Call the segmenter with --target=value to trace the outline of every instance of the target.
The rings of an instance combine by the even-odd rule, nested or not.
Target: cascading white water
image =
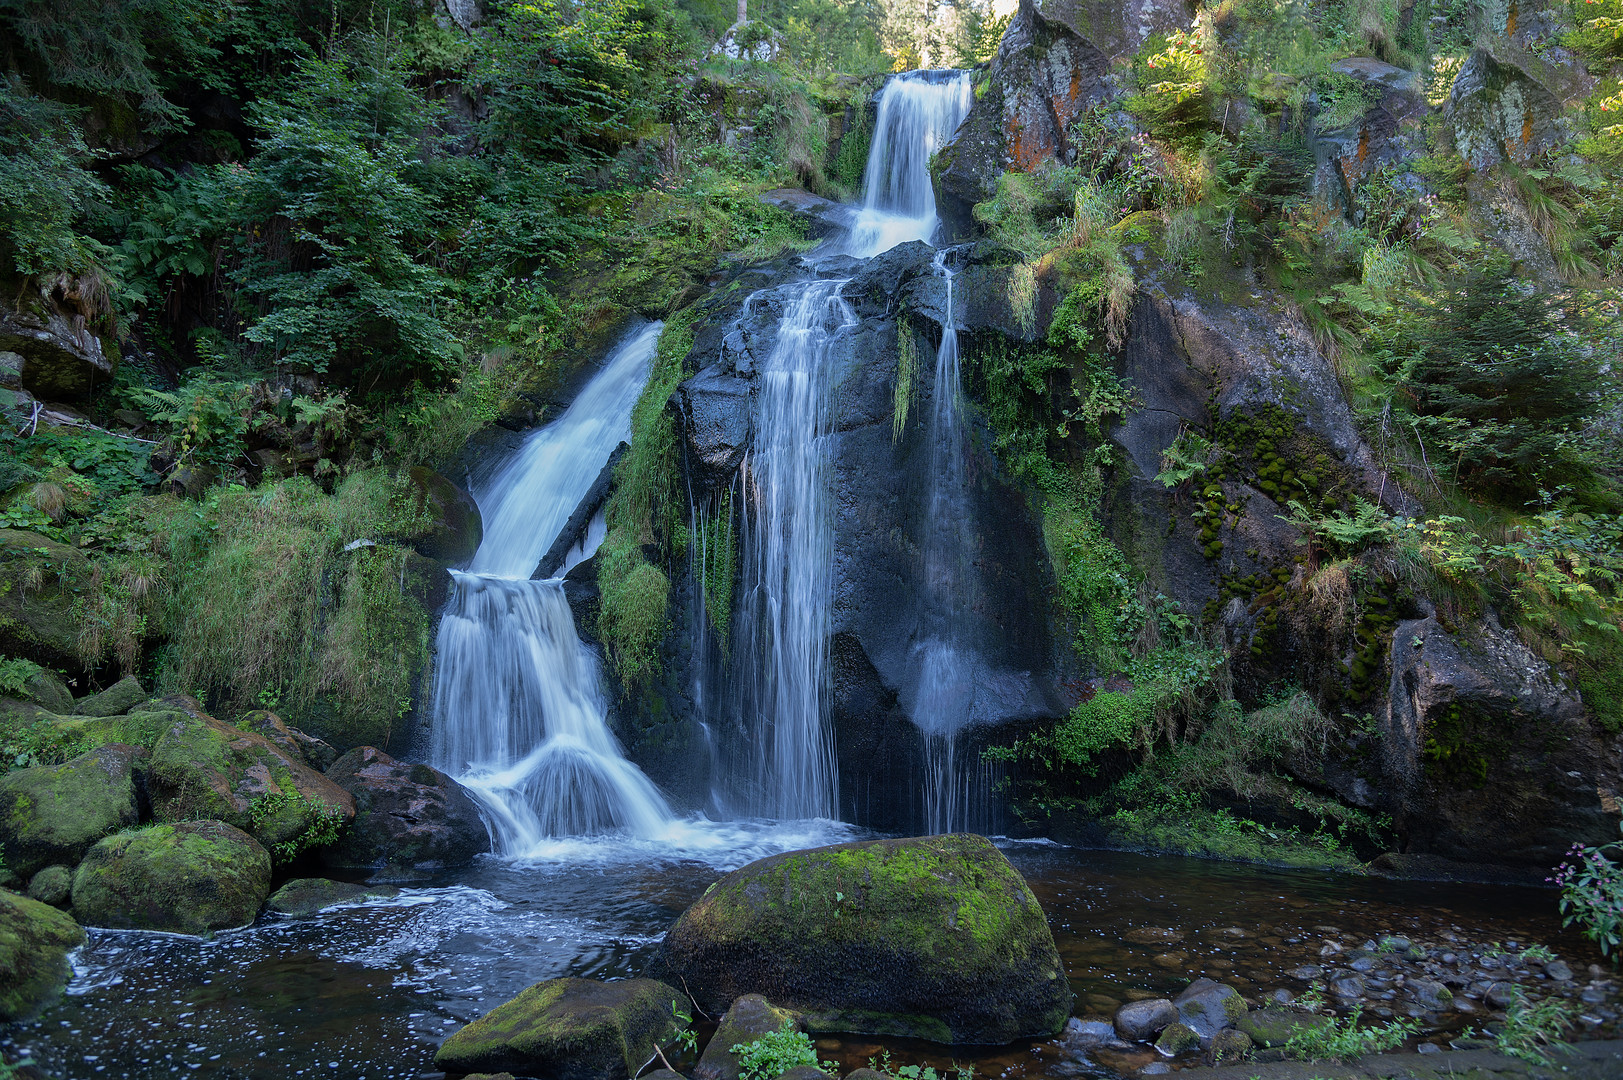
[[[837,334],[857,323],[855,313],[839,294],[844,280],[820,280],[791,285],[774,346],[760,373],[760,402],[754,449],[744,464],[746,512],[742,540],[744,579],[734,651],[739,663],[737,707],[756,751],[748,803],[753,814],[781,818],[836,817],[838,775],[826,699],[828,622],[832,588],[832,519],[828,478],[828,351]]]
[[[881,93],[874,133],[865,170],[864,204],[856,216],[847,246],[848,253],[867,259],[901,243],[913,240],[932,241],[939,222],[929,166],[930,158],[951,140],[975,100],[969,71],[919,71],[899,75],[887,81]]]
[[[535,433],[475,496],[487,527],[469,573],[454,573],[453,597],[438,630],[431,757],[435,765],[458,778],[483,803],[492,824],[498,855],[525,856],[548,838],[618,832],[652,838],[670,825],[672,813],[656,787],[624,755],[606,724],[606,709],[596,657],[578,638],[561,579],[533,581],[530,576],[619,443],[630,436],[630,413],[646,380],[662,324],[653,323],[625,339],[562,417]]]
[[[991,827],[990,794],[994,778],[991,766],[976,756],[964,759],[958,744],[974,713],[978,686],[987,673],[965,630],[968,615],[975,607],[979,584],[974,568],[974,539],[970,527],[973,518],[967,461],[968,443],[962,420],[960,358],[954,310],[954,276],[944,251],[936,254],[934,268],[944,280],[946,296],[942,339],[937,354],[933,402],[928,427],[931,473],[926,525],[921,545],[923,574],[919,597],[919,637],[914,649],[919,671],[910,714],[924,737],[924,816],[929,832],[986,831]]]

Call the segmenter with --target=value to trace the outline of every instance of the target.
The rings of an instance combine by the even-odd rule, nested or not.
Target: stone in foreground
[[[437,1067],[451,1073],[508,1071],[523,1076],[544,1076],[552,1080],[627,1080],[655,1055],[655,1045],[664,1046],[688,1024],[676,1014],[687,1012],[685,995],[669,986],[647,978],[608,982],[577,978],[564,978],[538,983],[455,1033],[443,1043],[434,1060]]]
[[[680,917],[666,936],[661,955],[672,982],[680,978],[704,1011],[721,1014],[739,996],[755,992],[800,1014],[809,1030],[905,1035],[943,1043],[994,1044],[1057,1033],[1069,1015],[1072,997],[1045,915],[1024,879],[992,844],[981,836],[948,835],[852,843],[780,855],[754,862],[722,878]]]
[[[75,915],[86,925],[118,929],[157,930],[199,936],[252,923],[269,891],[272,861],[263,847],[243,831],[219,821],[193,821],[170,825],[157,825],[108,837],[93,847],[75,872],[72,895]]]
[[[44,903],[0,889],[0,1022],[29,1019],[63,990],[71,974],[67,953],[85,942],[84,932],[70,916]]]
[[[428,765],[399,762],[375,747],[358,747],[342,755],[328,771],[328,777],[353,797],[358,816],[339,842],[321,853],[325,866],[345,870],[375,870],[382,879],[411,880],[445,869],[466,865],[478,855],[490,851],[489,835],[475,801],[457,781]]]
[[[1116,1033],[1127,1041],[1150,1041],[1170,1024],[1179,1021],[1179,1011],[1170,999],[1158,998],[1132,1002],[1122,1005],[1115,1014],[1113,1023]]]
[[[1207,1044],[1220,1031],[1233,1027],[1248,1011],[1245,1002],[1233,988],[1202,977],[1196,980],[1174,999],[1181,1021],[1196,1032],[1203,1044]]]
[[[699,1062],[693,1071],[693,1080],[739,1080],[741,1073],[740,1057],[730,1050],[735,1045],[749,1043],[781,1029],[787,1020],[798,1030],[801,1024],[791,1011],[774,1007],[760,994],[748,994],[737,999],[728,1010],[709,1041]]]

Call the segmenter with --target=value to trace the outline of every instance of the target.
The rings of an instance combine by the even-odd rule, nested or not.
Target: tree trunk
[[[747,0],[738,0],[737,15],[737,20],[735,25],[741,26],[747,22]]]

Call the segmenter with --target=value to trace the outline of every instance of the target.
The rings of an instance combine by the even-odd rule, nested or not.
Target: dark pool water
[[[432,1067],[434,1049],[449,1032],[540,980],[565,975],[611,978],[639,974],[671,921],[721,873],[769,852],[856,837],[841,826],[809,827],[744,829],[674,859],[667,848],[637,845],[560,847],[554,860],[519,867],[488,860],[436,887],[407,890],[400,897],[293,920],[269,920],[211,940],[91,930],[66,998],[36,1022],[0,1030],[7,1057],[26,1051],[53,1078],[150,1076],[403,1078],[440,1076]],[[1553,892],[1523,887],[1419,884],[1016,842],[1004,849],[1031,882],[1049,915],[1083,1015],[1106,1015],[1134,993],[1175,991],[1200,974],[1224,980],[1248,995],[1307,987],[1287,973],[1316,957],[1325,940],[1359,941],[1392,932],[1418,938],[1548,943],[1578,968],[1598,959],[1583,941],[1561,931]],[[973,1063],[979,1077],[1110,1075],[1133,1070],[1149,1058],[1126,1053],[1082,1062],[1042,1040],[978,1052],[885,1040],[897,1063]],[[820,1039],[821,1054],[853,1069],[881,1050],[871,1039]]]

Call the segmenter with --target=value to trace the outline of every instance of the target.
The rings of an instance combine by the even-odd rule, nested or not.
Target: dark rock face
[[[1072,997],[1044,914],[1023,878],[989,842],[980,836],[952,835],[839,845],[762,859],[724,877],[678,919],[666,936],[660,958],[673,979],[680,978],[705,1011],[719,1012],[742,994],[757,993],[801,1013],[808,1029],[907,1035],[947,1043],[996,1043],[1057,1032],[1069,1014]]]
[[[106,717],[128,713],[134,708],[147,700],[149,696],[133,676],[126,676],[111,687],[77,702],[73,711],[80,715],[98,717]]]
[[[70,916],[42,902],[0,890],[0,1021],[9,1022],[30,1019],[62,992],[71,974],[67,953],[85,942],[85,933]]]
[[[66,274],[54,274],[30,283],[13,306],[0,310],[0,349],[22,356],[20,384],[37,397],[46,400],[68,400],[86,396],[98,381],[104,382],[113,372],[117,350],[102,318],[110,308],[105,298],[105,285],[88,277],[82,279]]]
[[[806,219],[809,225],[808,234],[813,238],[819,238],[848,229],[855,217],[851,207],[797,188],[773,189],[761,195],[760,200],[768,205],[796,214]]]
[[[792,1011],[774,1007],[760,994],[746,994],[734,1001],[709,1041],[699,1062],[693,1071],[693,1080],[739,1080],[742,1071],[739,1057],[730,1050],[736,1045],[749,1043],[781,1029],[787,1022],[797,1031],[801,1026]]]
[[[418,540],[415,546],[419,553],[431,559],[454,566],[465,566],[472,558],[482,538],[482,521],[478,508],[470,494],[447,478],[422,466],[409,469],[408,476],[419,511],[430,516],[432,524],[426,536]]]
[[[647,978],[605,982],[590,979],[566,978],[539,983],[454,1033],[436,1053],[435,1066],[453,1073],[508,1071],[521,1075],[554,1077],[558,1080],[626,1080],[634,1075],[687,1024],[675,1015],[687,1007],[686,996],[669,986]]]
[[[252,923],[269,891],[272,861],[264,848],[246,833],[220,821],[190,821],[172,825],[157,825],[108,837],[92,848],[74,874],[73,904],[76,917],[87,925],[119,929],[158,930],[199,936]]]
[[[476,855],[490,851],[489,836],[476,802],[456,781],[428,765],[402,763],[373,747],[359,747],[341,756],[328,771],[328,778],[353,796],[357,812],[353,825],[339,841],[321,852],[322,863],[333,868],[378,870],[376,877],[410,880],[430,872],[468,864]]]
[[[147,751],[138,747],[116,744],[95,749],[58,766],[40,766],[17,770],[0,777],[0,852],[8,869],[25,878],[53,864],[77,865],[86,852],[106,835],[138,822],[137,769],[144,767]]]
[[[1381,720],[1382,765],[1393,787],[1396,822],[1409,850],[1455,858],[1550,866],[1574,842],[1601,844],[1616,837],[1616,815],[1605,810],[1603,791],[1617,791],[1615,761],[1593,735],[1578,696],[1512,634],[1487,621],[1460,635],[1449,634],[1433,618],[1399,623],[1393,633],[1390,702]]]
[[[554,576],[564,563],[570,551],[582,540],[593,518],[606,502],[612,488],[615,471],[629,444],[621,441],[613,450],[598,476],[569,517],[552,545],[542,557],[531,578],[541,580]]]

